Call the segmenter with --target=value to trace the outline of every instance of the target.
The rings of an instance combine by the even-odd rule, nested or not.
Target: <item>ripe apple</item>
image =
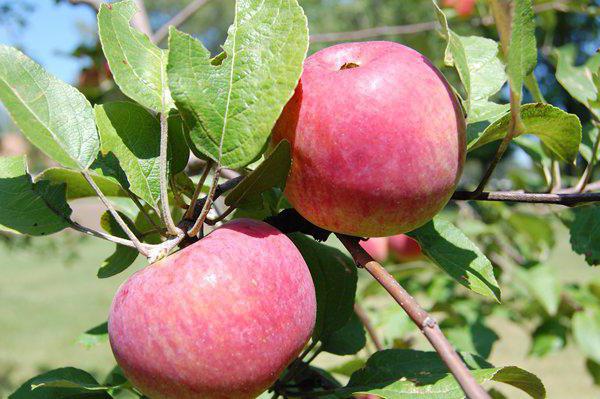
[[[108,325],[111,346],[118,363],[132,383],[151,399],[239,399],[254,398],[270,386],[303,348],[311,334],[316,319],[316,302],[314,286],[308,267],[296,247],[285,235],[266,223],[244,219],[238,219],[223,226],[196,243],[165,259],[145,268],[134,275],[121,286],[113,300]]]
[[[475,9],[476,0],[443,0],[443,6],[445,7],[454,8],[458,15],[462,17],[468,17],[472,15]]]
[[[461,174],[465,157],[465,120],[456,96],[442,74],[420,53],[402,45],[390,42],[363,42],[341,44],[324,49],[306,59],[302,76],[294,95],[285,107],[273,131],[273,143],[286,139],[292,143],[292,164],[285,191],[287,198],[299,213],[314,224],[335,232],[364,237],[390,236],[413,230],[429,220],[444,207],[454,191]]]
[[[410,237],[404,234],[400,234],[389,238],[389,245],[390,251],[393,257],[398,261],[403,262],[407,262],[417,260],[423,257],[422,251],[420,246],[417,241]]]
[[[363,241],[359,243],[364,250],[375,260],[379,262],[382,262],[386,260],[388,256],[388,237],[373,237]]]

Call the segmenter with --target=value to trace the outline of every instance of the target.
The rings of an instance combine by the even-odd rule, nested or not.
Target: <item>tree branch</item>
[[[383,350],[384,348],[378,336],[376,331],[373,326],[368,315],[361,305],[355,302],[354,307],[354,311],[357,316],[365,328],[375,346],[377,351]]]
[[[69,0],[70,3],[74,5],[78,5],[80,4],[87,5],[91,7],[96,11],[98,11],[100,7],[100,5],[104,2],[101,0]]]
[[[197,236],[204,223],[209,212],[215,199],[215,194],[218,184],[220,173],[220,168],[217,166],[216,170],[215,168],[213,179],[210,190],[208,194],[205,198],[204,204],[200,213],[198,217],[192,227],[187,231],[187,235],[191,237]]]
[[[468,398],[473,399],[490,399],[489,395],[476,381],[463,361],[443,334],[437,323],[396,280],[387,270],[372,258],[359,244],[359,238],[336,234],[342,243],[352,256],[358,266],[362,267],[370,273],[388,292],[404,310],[415,324],[419,327],[456,379]]]
[[[192,196],[189,206],[185,213],[184,217],[188,219],[192,219],[195,206],[196,202],[201,192],[205,182],[212,167],[213,163],[212,161],[207,161],[204,166],[204,169],[202,174]]]
[[[576,192],[580,193],[584,191],[590,179],[591,179],[596,161],[597,154],[600,143],[600,131],[597,136],[593,145],[590,161],[586,167],[583,174],[574,189]],[[594,121],[594,125],[598,128],[599,123],[596,121]]]
[[[310,38],[311,43],[361,40],[385,36],[390,36],[406,34],[413,34],[435,30],[438,26],[436,21],[423,22],[411,24],[390,26],[384,26],[350,31],[312,34]],[[569,12],[568,5],[570,1],[561,0],[553,2],[545,3],[534,6],[534,11],[539,12],[554,10],[562,12]],[[483,18],[473,18],[470,25],[477,26],[486,26],[493,23],[493,19],[488,16]]]
[[[472,192],[466,191],[456,191],[451,198],[454,200],[463,200],[509,202],[531,203],[550,204],[568,206],[572,206],[584,203],[595,202],[600,202],[600,193],[536,193],[514,192],[507,191],[505,192],[483,192],[474,196]]]
[[[150,39],[152,36],[152,30],[147,11],[143,0],[135,0],[136,5],[139,11],[134,15],[131,22],[132,26],[148,36]]]
[[[394,26],[384,26],[352,31],[315,34],[310,36],[310,43],[343,41],[356,40],[361,40],[375,37],[408,34],[412,34],[435,30],[437,26],[437,22],[433,21],[419,23]]]
[[[178,27],[195,14],[198,10],[211,1],[212,0],[194,0],[157,30],[152,37],[152,41],[157,44],[162,42],[168,35],[170,25],[171,26]]]

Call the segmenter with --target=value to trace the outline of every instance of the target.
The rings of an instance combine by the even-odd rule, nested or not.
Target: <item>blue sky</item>
[[[19,47],[29,56],[41,64],[50,72],[66,82],[73,83],[82,65],[80,61],[68,55],[78,44],[85,40],[89,40],[95,27],[95,14],[88,6],[73,6],[67,2],[56,5],[54,0],[36,0],[29,2],[35,6],[34,12],[24,15],[29,24],[23,29],[12,26],[0,26],[0,43]]]

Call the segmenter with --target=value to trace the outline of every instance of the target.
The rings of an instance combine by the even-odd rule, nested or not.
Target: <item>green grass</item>
[[[13,388],[35,374],[45,370],[65,366],[73,366],[86,369],[101,378],[115,364],[107,343],[87,350],[76,342],[77,337],[84,331],[106,320],[111,298],[126,275],[103,280],[96,279],[96,271],[102,260],[113,251],[111,244],[88,238],[82,242],[71,242],[71,245],[78,245],[80,257],[66,265],[61,253],[66,252],[37,242],[32,250],[15,249],[10,251],[0,246],[0,274],[0,397],[4,397]]]
[[[59,248],[48,245],[51,239],[37,239],[34,248],[9,250],[0,245],[0,398],[4,397],[19,384],[40,371],[65,366],[79,367],[92,372],[100,379],[115,364],[107,342],[89,350],[76,343],[77,337],[84,331],[106,320],[111,299],[119,285],[135,268],[122,275],[103,280],[96,279],[96,271],[102,260],[113,251],[112,245],[93,239],[81,241],[60,241]],[[494,347],[491,359],[496,365],[517,365],[536,373],[547,386],[550,398],[571,398],[588,399],[600,397],[600,390],[594,387],[584,367],[584,360],[576,348],[572,347],[542,359],[526,357],[529,346],[529,334],[521,328],[502,320],[495,320],[493,324],[502,339]],[[559,271],[565,281],[583,281],[592,276],[597,276],[600,270],[587,267],[581,258],[570,252],[567,236],[563,233],[560,237],[559,244],[550,261]],[[67,264],[63,259],[69,248],[78,248],[79,258]],[[525,397],[515,390],[505,390],[511,399]],[[319,361],[324,364],[341,360],[325,356]]]

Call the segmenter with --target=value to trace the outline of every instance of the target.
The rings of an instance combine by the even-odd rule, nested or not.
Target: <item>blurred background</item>
[[[108,345],[84,345],[79,338],[82,332],[105,321],[111,298],[119,284],[137,268],[110,279],[98,280],[95,271],[112,249],[110,244],[68,233],[33,240],[0,234],[0,397],[4,397],[27,378],[42,371],[67,365],[79,367],[102,375],[115,365]],[[114,84],[98,43],[94,9],[85,2],[53,0],[0,0],[0,43],[16,46],[61,79],[75,85],[95,104],[123,97]],[[550,349],[536,350],[531,338],[547,317],[542,300],[532,293],[502,284],[507,300],[516,303],[515,308],[531,308],[539,314],[527,321],[526,311],[513,316],[509,311],[488,311],[484,299],[469,296],[463,288],[455,287],[456,291],[470,300],[477,312],[484,313],[496,339],[491,339],[489,359],[496,365],[517,365],[537,374],[547,386],[550,398],[599,398],[600,394],[584,355],[568,340],[550,342]],[[393,40],[412,47],[427,55],[458,88],[453,70],[443,67],[444,41],[435,30],[433,9],[429,0],[299,0],[308,17],[312,41],[310,52],[345,40]],[[568,44],[577,47],[577,62],[581,63],[595,53],[600,46],[599,1],[535,1],[538,22],[539,64],[535,72],[547,101],[577,115],[585,125],[590,119],[589,113],[571,98],[556,81],[553,50]],[[535,232],[542,235],[534,245],[549,241],[537,259],[552,276],[552,283],[566,287],[583,285],[597,279],[600,272],[586,265],[584,258],[571,252],[567,230],[560,223],[549,219]],[[233,17],[233,0],[209,0],[180,27],[200,39],[213,53],[217,53]],[[477,35],[497,39],[497,32],[491,23],[485,0],[443,0],[453,31],[463,35]],[[505,158],[491,185],[498,189],[542,187],[531,160],[515,146]],[[26,143],[0,105],[0,155],[7,156],[27,153],[34,173],[50,165],[50,161]],[[151,28],[155,31],[188,4],[191,0],[145,0]],[[483,147],[471,155],[462,184],[469,187],[478,180],[486,160],[495,149]],[[409,291],[426,296],[435,284],[442,286],[448,282],[446,276],[437,276],[431,265],[423,277],[411,281]],[[74,211],[87,226],[97,226],[101,210],[93,200],[74,203]],[[401,315],[394,322],[402,339],[393,345],[408,345],[426,348],[417,332],[406,327]],[[500,218],[501,208],[475,209],[492,223],[509,223]],[[578,165],[565,165],[563,173],[566,180],[577,178]],[[477,226],[460,226],[477,238],[481,232]],[[452,215],[473,210],[450,208]],[[333,357],[322,357],[321,362],[341,362]],[[531,271],[523,260],[524,273]],[[510,390],[510,397],[520,397]],[[502,90],[500,100],[508,94]]]

